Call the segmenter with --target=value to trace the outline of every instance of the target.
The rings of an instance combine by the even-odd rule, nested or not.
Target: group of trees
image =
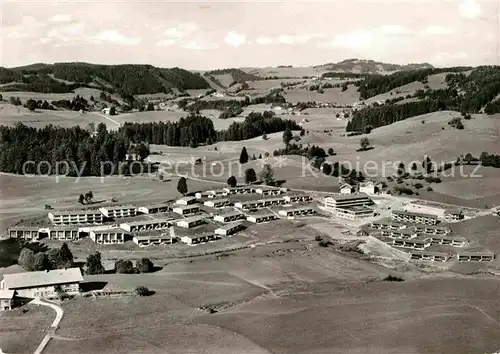
[[[26,247],[22,249],[18,259],[18,264],[27,271],[41,271],[46,270],[70,268],[74,266],[73,255],[66,243],[63,243],[59,249],[53,248],[45,252],[44,251],[36,252],[31,249]]]
[[[92,202],[93,196],[93,192],[91,191],[88,192],[84,194],[86,195],[80,194],[78,202],[83,205],[84,204],[89,204]]]
[[[154,265],[149,258],[141,258],[140,260],[136,260],[135,267],[131,260],[126,260],[120,259],[115,262],[115,269],[116,273],[128,274],[139,273],[151,273],[154,269]]]

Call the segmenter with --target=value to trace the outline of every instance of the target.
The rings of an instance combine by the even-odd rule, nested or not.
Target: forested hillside
[[[54,64],[38,64],[10,69],[0,68],[0,84],[8,84],[1,87],[2,91],[25,91],[63,93],[70,92],[77,87],[88,86],[96,87],[107,92],[114,92],[125,95],[148,94],[166,92],[174,88],[182,91],[188,89],[206,89],[211,88],[204,78],[197,74],[178,68],[167,69],[159,68],[149,65],[98,65],[83,63],[58,63]],[[71,84],[59,81],[55,79],[71,82]]]
[[[418,90],[413,96],[417,101],[399,104],[387,104],[379,106],[370,106],[354,112],[353,117],[347,126],[347,131],[365,131],[366,127],[374,128],[386,125],[415,116],[441,110],[452,110],[466,113],[478,113],[483,112],[489,114],[500,113],[500,67],[494,66],[474,68],[468,76],[461,72],[448,74],[445,80],[448,85],[448,89],[437,89]],[[409,71],[406,76],[399,76],[400,83],[416,78],[419,74]],[[389,85],[396,81],[394,77],[388,81],[383,78],[376,79],[382,84]],[[422,74],[421,78],[427,78]],[[378,86],[387,88],[389,86]]]

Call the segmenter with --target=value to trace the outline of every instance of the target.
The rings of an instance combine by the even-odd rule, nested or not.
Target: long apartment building
[[[314,199],[309,195],[301,194],[297,194],[295,195],[289,195],[283,196],[283,199],[287,202],[289,203],[306,202],[312,201]]]
[[[267,222],[279,219],[277,215],[272,212],[261,212],[263,213],[251,214],[247,215],[246,220],[250,222],[258,224],[259,223]]]
[[[440,252],[420,251],[413,251],[409,254],[411,254],[411,259],[414,260],[428,261],[439,262],[444,262],[448,261],[451,257],[451,255],[447,253]]]
[[[211,199],[204,202],[204,205],[209,207],[216,208],[222,208],[227,207],[231,205],[231,203],[229,199],[224,198],[222,199]]]
[[[131,221],[120,224],[120,228],[130,233],[142,232],[147,231],[167,229],[174,224],[174,218],[164,217],[166,218],[160,218],[147,220],[137,221]]]
[[[466,238],[458,237],[453,237],[445,235],[426,235],[428,234],[424,235],[431,238],[433,244],[447,245],[455,247],[464,247],[468,244],[468,240]]]
[[[358,220],[363,218],[372,217],[374,216],[374,211],[373,209],[368,207],[359,206],[357,207],[340,207],[336,208],[334,213],[336,217],[351,220]]]
[[[241,220],[245,218],[245,215],[238,211],[234,210],[229,212],[220,214],[214,216],[214,221],[217,221],[223,223],[231,222]]]
[[[415,249],[420,250],[424,250],[429,247],[430,247],[432,243],[430,238],[421,238],[409,239],[395,238],[393,239],[392,240],[392,245],[398,247]]]
[[[436,225],[439,221],[437,216],[435,215],[418,213],[410,212],[402,210],[393,210],[391,214],[392,219],[396,221],[402,222],[415,223],[430,225]]]
[[[220,238],[221,237],[217,235],[213,232],[208,232],[210,233],[203,233],[199,234],[187,235],[180,237],[180,241],[184,243],[189,245],[193,245],[205,243],[209,242],[214,241]]]
[[[154,232],[150,232],[137,234],[133,236],[132,241],[140,247],[144,247],[152,245],[158,245],[171,244],[175,241],[169,232],[165,232],[162,230]]]
[[[137,212],[137,208],[135,206],[129,205],[122,205],[120,206],[113,206],[103,207],[99,208],[99,211],[107,218],[112,218],[110,219],[119,218],[132,217],[136,216]]]
[[[171,210],[172,209],[169,203],[159,203],[159,204],[155,204],[143,206],[141,206],[137,208],[138,212],[139,212],[143,214],[154,214],[167,212]]]
[[[412,225],[412,227],[417,233],[421,233],[437,235],[446,235],[451,233],[451,229],[447,227],[439,226],[435,226],[422,224],[418,224],[416,225]]]
[[[316,210],[314,208],[310,207],[299,207],[295,208],[291,208],[283,209],[278,212],[279,215],[289,218],[299,216],[308,216],[316,214]]]
[[[206,223],[206,218],[203,216],[194,216],[183,219],[176,220],[176,225],[179,227],[186,228],[190,228],[198,226]]]
[[[372,221],[370,224],[370,228],[382,230],[398,230],[402,229],[406,227],[406,225],[400,223],[392,222],[376,221]]]
[[[255,191],[257,194],[266,195],[280,195],[285,193],[285,190],[280,188],[266,188],[262,187],[260,188],[256,188]]]
[[[413,239],[417,237],[418,235],[417,233],[411,230],[407,229],[403,229],[399,230],[382,230],[380,234],[384,237],[392,238],[405,239]]]
[[[461,252],[457,254],[457,258],[459,262],[489,262],[494,260],[496,255],[490,252]]]
[[[125,237],[126,231],[119,227],[103,227],[101,228],[94,228],[89,232],[89,236],[92,241],[99,244],[123,244],[125,241]]]
[[[102,224],[104,216],[99,210],[80,210],[78,211],[59,211],[61,212],[52,211],[48,213],[48,217],[54,225],[68,225],[91,224]]]
[[[23,239],[29,241],[34,241],[39,240],[40,237],[39,233],[40,227],[36,226],[13,226],[9,228],[8,229],[8,234],[10,238],[14,238]]]
[[[247,186],[243,186],[241,187],[227,188],[223,188],[223,191],[227,193],[228,194],[251,194],[255,193],[255,188]]]
[[[173,212],[174,212],[180,215],[187,215],[196,213],[200,211],[200,209],[199,205],[178,205],[173,208]]]
[[[79,240],[79,232],[78,227],[66,225],[68,226],[52,226],[45,228],[40,229],[40,235],[47,235],[48,238],[52,240],[65,241],[74,241]]]
[[[176,200],[175,204],[184,206],[189,205],[196,204],[197,200],[197,198],[195,197],[185,196],[187,197],[183,197],[177,200]]]
[[[229,236],[236,233],[241,230],[245,229],[245,225],[244,225],[240,222],[234,222],[232,223],[226,224],[220,227],[215,230],[215,234],[225,236]]]
[[[326,209],[335,210],[336,208],[355,207],[370,206],[374,204],[373,200],[369,198],[367,194],[361,193],[355,194],[336,194],[332,196],[325,197],[324,202],[324,206]]]
[[[268,206],[282,205],[287,204],[287,202],[284,198],[278,197],[280,198],[275,198],[263,199],[253,200],[238,202],[234,204],[236,208],[247,210],[251,209],[267,207]]]
[[[203,192],[199,192],[195,193],[195,197],[198,199],[205,198],[209,198],[224,197],[228,195],[229,193],[225,190],[221,190],[210,190]]]

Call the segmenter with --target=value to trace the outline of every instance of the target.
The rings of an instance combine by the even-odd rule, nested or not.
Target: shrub
[[[331,243],[330,241],[326,240],[322,240],[319,242],[319,246],[324,247],[328,247]]]
[[[430,186],[429,186],[425,189],[428,191],[433,191],[433,188]]]
[[[319,236],[319,235],[315,237],[315,240],[318,241],[318,242],[323,240],[322,236]]]
[[[150,273],[153,271],[154,267],[153,262],[151,262],[149,258],[142,258],[141,260],[137,260],[136,263],[136,268],[138,272],[143,273]]]
[[[391,275],[386,276],[383,280],[384,281],[396,282],[400,282],[404,281],[404,279],[400,277]]]
[[[421,183],[417,183],[413,186],[417,189],[419,189],[423,188],[423,185]]]
[[[130,274],[134,272],[132,261],[128,260],[120,260],[122,259],[115,261],[115,269],[117,273],[128,274]]]
[[[139,296],[146,296],[151,295],[152,292],[146,287],[144,286],[138,286],[137,288],[136,286],[135,293]]]

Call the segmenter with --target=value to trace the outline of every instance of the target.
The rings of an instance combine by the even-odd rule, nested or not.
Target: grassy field
[[[6,92],[2,92],[0,87],[0,94],[2,94],[5,100],[11,97],[19,97],[24,104],[28,99],[41,100],[46,100],[50,103],[56,100],[71,100],[77,95],[89,100],[92,95],[96,99],[98,99],[101,92],[101,90],[92,88],[86,88],[85,87],[74,89],[74,93],[50,93],[28,92],[22,91]],[[111,95],[115,100],[121,101],[120,95]]]
[[[11,311],[0,312],[0,349],[5,353],[30,353],[34,351],[50,326],[55,314],[52,310],[45,307],[33,305],[25,305],[24,308],[28,311],[24,314],[19,308]]]
[[[311,101],[322,102],[326,102],[333,103],[339,105],[351,105],[354,103],[359,101],[359,92],[357,92],[357,86],[349,85],[347,90],[342,93],[341,88],[332,88],[324,89],[324,93],[319,93],[316,91],[310,91],[302,89],[297,89],[293,88],[285,92],[284,96],[287,102],[295,103],[300,102],[307,102]]]

